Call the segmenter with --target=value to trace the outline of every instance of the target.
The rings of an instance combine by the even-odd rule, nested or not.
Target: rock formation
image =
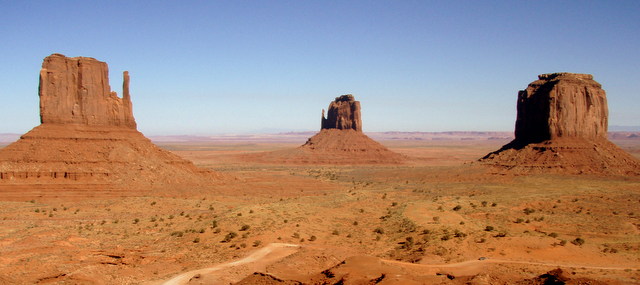
[[[41,124],[22,136],[18,141],[0,150],[0,184],[38,184],[99,183],[113,185],[130,186],[135,184],[154,185],[185,183],[207,183],[217,176],[213,173],[196,167],[192,163],[156,146],[136,129],[129,92],[129,73],[124,71],[123,97],[119,98],[109,87],[107,64],[91,58],[84,57],[68,58],[59,54],[54,54],[45,58],[41,69],[39,91]]]
[[[124,71],[123,98],[119,98],[115,92],[111,91],[108,79],[108,67],[105,62],[101,62],[93,58],[83,57],[68,58],[60,54],[54,54],[45,58],[40,73],[40,83],[39,90],[41,123],[60,124],[78,124],[104,126],[121,126],[135,129],[136,125],[132,111],[132,106],[129,93],[129,77],[128,72]]]
[[[516,140],[524,144],[533,143],[567,137],[578,137],[587,139],[606,138],[608,123],[608,112],[606,95],[600,84],[593,80],[592,75],[586,74],[560,73],[539,75],[539,80],[533,82],[524,90],[520,91],[518,95],[517,112],[515,131]]]
[[[640,163],[635,159],[607,140],[608,114],[606,93],[590,74],[561,73],[541,74],[524,90],[518,92],[517,117],[515,127],[515,139],[497,151],[489,154],[480,160],[484,163],[518,171],[531,171],[573,173],[615,173],[620,174],[639,173]]]
[[[352,94],[342,95],[343,96],[336,97],[334,101],[330,103],[327,114],[327,118],[324,117],[324,109],[321,122],[321,129],[334,129],[347,130],[351,129],[362,133],[362,126],[360,108],[360,102],[355,100]]]
[[[271,152],[245,156],[249,160],[272,163],[311,164],[396,164],[401,163],[406,159],[401,155],[393,152],[364,134],[362,128],[360,102],[355,100],[352,94],[338,96],[329,106],[326,119],[323,110],[320,132],[312,137],[303,145],[295,149]]]

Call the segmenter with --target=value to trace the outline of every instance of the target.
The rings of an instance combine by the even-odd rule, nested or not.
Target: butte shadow
[[[18,140],[0,151],[0,184],[11,185],[20,184],[31,185],[76,184],[80,185],[95,184],[103,184],[119,187],[146,186],[186,184],[207,184],[221,176],[216,173],[196,167],[192,163],[156,146],[138,130],[133,114],[129,90],[129,73],[124,71],[123,94],[122,99],[110,90],[107,64],[93,58],[83,57],[68,58],[60,54],[53,54],[45,58],[40,73],[40,82],[39,91],[41,124],[25,134]]]
[[[614,175],[640,175],[640,162],[622,150],[607,139],[608,113],[606,94],[599,83],[593,80],[593,76],[588,74],[562,73],[540,74],[537,80],[528,85],[526,89],[518,92],[517,115],[515,127],[515,139],[498,150],[490,153],[479,160],[480,163],[513,173],[548,173]]]
[[[306,143],[297,148],[277,151],[246,155],[242,156],[242,159],[264,163],[344,165],[377,164],[401,164],[407,159],[402,155],[391,151],[384,146],[365,135],[362,130],[360,102],[349,94],[340,96],[330,103],[326,119],[323,109],[320,132],[308,139]]]

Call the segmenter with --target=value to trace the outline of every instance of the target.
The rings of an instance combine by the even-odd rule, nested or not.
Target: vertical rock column
[[[360,102],[355,100],[352,94],[348,94],[337,97],[329,106],[326,119],[324,116],[324,111],[323,109],[321,129],[339,129],[346,130],[351,129],[362,133],[362,127],[360,106]]]
[[[128,72],[124,72],[123,98],[119,98],[116,93],[110,90],[107,64],[92,58],[84,57],[69,58],[59,54],[52,54],[44,59],[40,75],[39,95],[40,99],[40,116],[42,124],[78,124],[126,127],[136,129],[136,124],[133,116],[129,90],[129,79]]]

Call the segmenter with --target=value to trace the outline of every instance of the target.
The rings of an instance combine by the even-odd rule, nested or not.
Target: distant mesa
[[[541,74],[524,90],[518,92],[517,117],[515,127],[515,139],[500,149],[483,157],[480,162],[516,172],[550,172],[580,174],[584,173],[603,174],[640,174],[640,162],[616,146],[607,139],[608,113],[606,94],[599,83],[593,80],[593,76],[588,74],[562,73]]]
[[[366,136],[362,131],[361,111],[360,102],[355,100],[354,95],[348,94],[337,97],[330,104],[325,118],[324,110],[322,111],[321,126],[320,132],[308,139],[305,144],[295,149],[270,152],[244,156],[250,160],[268,163],[315,164],[399,164],[405,161],[405,157],[388,149],[381,144]]]
[[[107,64],[90,57],[79,57],[69,58],[59,54],[52,54],[44,59],[40,75],[40,84],[39,88],[41,124],[22,136],[18,141],[0,150],[0,184],[12,183],[33,184],[80,183],[105,183],[111,185],[157,185],[179,183],[205,183],[218,175],[196,167],[192,163],[156,146],[142,134],[137,131],[129,91],[129,73],[124,71],[123,98],[119,97],[110,89]]]

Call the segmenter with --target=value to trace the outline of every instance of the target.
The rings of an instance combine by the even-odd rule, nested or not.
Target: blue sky
[[[37,87],[42,59],[52,53],[93,57],[109,63],[112,89],[121,94],[121,71],[130,70],[132,99],[139,130],[146,134],[203,134],[318,130],[321,113],[335,96],[351,93],[362,103],[364,131],[428,131],[485,130],[512,131],[515,120],[516,94],[540,74],[561,71],[593,74],[607,92],[610,112],[610,125],[640,125],[640,6],[640,1],[149,1],[0,1],[0,133],[23,133],[39,124]]]

